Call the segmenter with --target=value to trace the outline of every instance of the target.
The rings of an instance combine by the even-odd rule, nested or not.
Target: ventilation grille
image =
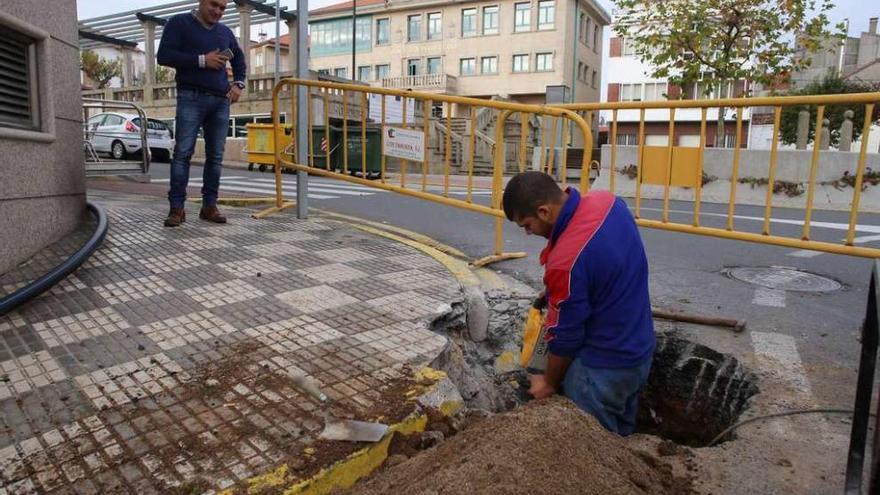
[[[0,26],[0,127],[34,128],[31,99],[31,78],[30,61],[33,43],[19,34]]]

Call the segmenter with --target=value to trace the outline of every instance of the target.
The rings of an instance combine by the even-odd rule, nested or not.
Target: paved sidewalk
[[[335,400],[333,415],[364,419],[406,413],[401,385],[412,367],[429,362],[446,346],[445,338],[427,330],[426,324],[442,304],[460,298],[460,286],[441,264],[413,248],[323,219],[298,220],[288,213],[261,220],[250,219],[250,210],[225,208],[231,224],[220,226],[201,222],[193,205],[182,228],[163,229],[164,200],[99,191],[90,198],[106,208],[112,225],[102,248],[82,267],[54,289],[0,319],[0,493],[209,493],[236,485],[283,462],[305,477],[333,459],[315,440],[323,421],[317,402],[300,392],[284,372],[300,368],[320,381],[326,394]],[[12,288],[33,274],[28,266],[0,277],[0,287]]]

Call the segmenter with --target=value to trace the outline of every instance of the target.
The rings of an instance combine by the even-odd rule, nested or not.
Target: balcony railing
[[[425,75],[404,76],[384,78],[381,81],[381,86],[386,88],[401,89],[429,90],[439,91],[443,93],[455,93],[457,86],[457,77],[445,74],[423,74]]]

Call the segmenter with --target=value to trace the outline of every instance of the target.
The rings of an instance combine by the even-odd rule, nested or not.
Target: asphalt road
[[[655,306],[747,320],[750,331],[775,332],[793,337],[818,404],[848,407],[852,405],[859,352],[859,330],[864,314],[872,261],[867,259],[802,251],[786,248],[643,228],[641,232],[650,262],[652,299]],[[461,250],[475,259],[492,253],[494,220],[482,215],[413,198],[313,176],[310,180],[310,205],[317,208],[387,223],[422,233]],[[843,289],[819,293],[788,291],[768,295],[756,286],[728,277],[726,269],[743,266],[752,267],[786,266],[808,271],[840,282]],[[536,261],[545,239],[527,236],[513,224],[506,222],[504,232],[505,251],[527,251],[528,258],[498,263],[493,267],[536,287],[541,285],[542,270]],[[230,168],[225,170],[221,190],[251,193],[255,196],[268,195],[273,189],[271,174]],[[815,211],[813,217],[812,238],[838,243],[846,234],[847,215],[842,212]],[[776,208],[773,213],[772,232],[798,238],[802,228],[803,211]],[[860,216],[857,238],[861,246],[880,246],[880,214]],[[738,206],[735,227],[752,232],[761,232],[764,210],[758,207]],[[705,226],[723,227],[726,221],[726,205],[703,204],[701,221]],[[680,221],[692,218],[691,203],[671,202],[671,220]],[[659,219],[662,201],[642,201],[642,217]],[[168,164],[153,164],[151,171],[154,181],[167,180]],[[290,198],[295,197],[295,175],[284,175],[285,189]],[[488,204],[490,198],[485,193],[474,197],[475,202]],[[194,165],[191,176],[197,181],[202,169]],[[741,339],[744,353],[750,344],[746,337]],[[463,194],[458,190],[454,196],[462,198]]]

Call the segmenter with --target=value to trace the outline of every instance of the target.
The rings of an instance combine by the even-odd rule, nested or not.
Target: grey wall
[[[776,180],[792,182],[808,182],[812,155],[812,150],[778,150]],[[819,182],[836,180],[842,177],[844,171],[855,172],[858,165],[859,152],[840,152],[833,149],[819,152],[819,162],[816,179]],[[768,177],[770,157],[770,150],[740,149],[739,178],[747,177],[764,178]],[[729,180],[731,177],[734,149],[714,149],[710,148],[705,150],[704,159],[704,172],[721,180]],[[616,167],[620,168],[638,162],[638,148],[634,146],[617,146]],[[869,152],[866,156],[866,166],[880,171],[880,154]],[[602,145],[602,170],[610,168],[610,145]]]
[[[83,159],[76,0],[56,0],[49,2],[26,0],[0,0],[0,14],[11,17],[49,33],[44,58],[40,59],[40,90],[45,107],[42,112],[44,119],[42,136],[13,136],[0,131],[0,274],[30,257],[37,251],[61,238],[77,227],[85,210],[85,184]]]

